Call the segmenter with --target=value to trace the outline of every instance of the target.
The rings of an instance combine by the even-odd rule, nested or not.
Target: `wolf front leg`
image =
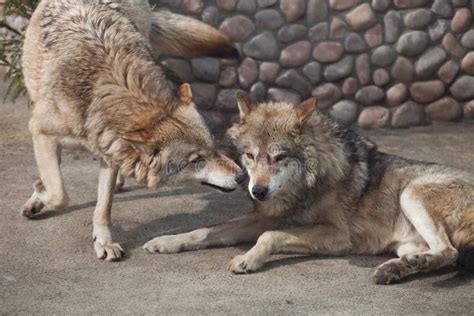
[[[21,210],[22,215],[31,218],[44,207],[50,210],[61,210],[68,206],[69,199],[64,188],[60,167],[61,159],[61,145],[55,137],[42,134],[33,134],[33,141],[35,158],[40,176],[40,179],[35,182],[33,194]]]
[[[202,249],[209,247],[224,246],[228,246],[246,242],[255,241],[264,231],[275,228],[278,222],[273,219],[266,218],[256,213],[252,213],[232,220],[226,223],[200,229],[183,234],[164,236],[158,237],[146,243],[143,248],[151,253],[177,253],[182,251],[186,251]]]
[[[98,187],[98,191],[97,204],[94,212],[93,221],[93,231],[94,247],[98,258],[113,261],[120,260],[123,255],[123,250],[119,244],[113,243],[111,233],[111,210],[114,191],[118,170],[115,168],[108,166],[105,162],[101,160]]]
[[[351,247],[351,243],[349,233],[333,226],[319,225],[318,226],[304,227],[278,231],[268,231],[262,234],[258,239],[256,245],[243,255],[239,255],[230,261],[227,267],[231,272],[239,274],[253,272],[263,267],[268,257],[273,254],[283,253],[341,255],[350,251]]]

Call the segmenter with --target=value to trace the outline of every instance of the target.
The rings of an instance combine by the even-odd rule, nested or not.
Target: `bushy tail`
[[[238,58],[239,54],[235,47],[232,46],[228,37],[221,32],[195,19],[188,17],[168,12],[153,12],[152,17],[152,25],[150,37],[150,41],[154,49],[161,52],[183,57],[210,56],[224,58]]]
[[[466,270],[474,272],[474,247],[462,247],[458,250],[459,252],[457,260],[457,265]]]

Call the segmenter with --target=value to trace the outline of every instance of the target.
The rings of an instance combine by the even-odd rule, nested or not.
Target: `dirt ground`
[[[249,246],[214,249],[171,255],[151,255],[141,249],[142,244],[156,236],[181,232],[221,222],[249,211],[250,206],[241,191],[225,195],[200,187],[166,187],[156,191],[147,190],[129,181],[126,191],[114,198],[113,215],[115,240],[126,249],[126,259],[118,263],[106,263],[95,258],[91,237],[92,227],[91,222],[96,196],[98,164],[91,155],[79,149],[67,149],[64,156],[63,171],[72,205],[63,212],[43,212],[34,221],[20,217],[19,210],[31,193],[36,172],[27,125],[29,113],[24,101],[14,104],[7,103],[0,106],[0,243],[0,314],[11,314],[237,314],[468,314],[472,315],[474,299],[474,276],[449,267],[433,274],[411,279],[401,284],[390,286],[377,286],[372,283],[371,276],[376,266],[388,257],[344,257],[340,258],[292,256],[275,256],[262,272],[246,275],[232,275],[224,267],[233,256],[243,253]],[[474,171],[474,123],[465,122],[461,124],[443,124],[407,130],[367,132],[385,151],[413,158],[439,162]]]

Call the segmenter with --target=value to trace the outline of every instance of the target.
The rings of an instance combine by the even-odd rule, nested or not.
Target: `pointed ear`
[[[149,144],[153,144],[154,142],[153,135],[148,131],[144,129],[140,129],[140,130],[131,131],[124,133],[126,134],[121,135],[121,138],[126,141],[136,144],[142,144],[140,145]]]
[[[244,118],[250,114],[251,110],[252,104],[249,98],[246,93],[242,91],[238,91],[236,94],[237,101],[240,113],[240,117],[242,121]]]
[[[304,124],[311,115],[312,115],[315,110],[317,102],[316,98],[313,97],[306,100],[298,105],[294,108],[298,119],[301,124]]]
[[[177,94],[179,99],[185,104],[190,105],[188,104],[192,104],[192,93],[191,86],[187,83],[185,83],[180,86]]]

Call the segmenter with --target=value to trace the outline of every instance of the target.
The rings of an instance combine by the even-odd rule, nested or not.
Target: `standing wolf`
[[[224,189],[232,190],[237,186],[235,175],[240,171],[234,162],[216,151],[211,136],[193,103],[189,84],[183,84],[176,94],[162,72],[152,59],[150,43],[161,51],[185,56],[212,54],[223,57],[235,56],[235,50],[229,44],[228,38],[214,29],[193,19],[169,13],[151,13],[147,0],[43,0],[39,5],[32,18],[26,34],[23,63],[25,82],[34,105],[30,126],[40,178],[34,185],[34,193],[22,209],[23,216],[31,217],[42,209],[59,210],[67,207],[68,199],[63,184],[60,169],[61,141],[68,140],[79,142],[99,157],[101,161],[98,190],[98,200],[93,219],[94,246],[98,257],[110,261],[120,259],[124,250],[111,240],[111,204],[118,171],[123,175],[133,177],[150,187],[155,187],[171,178],[175,180],[197,180]]]
[[[242,157],[242,162],[249,175],[248,190],[254,202],[254,212],[226,223],[180,235],[157,237],[143,247],[151,252],[170,253],[216,246],[226,246],[256,240],[256,245],[245,254],[235,257],[227,266],[233,273],[246,273],[260,269],[271,254],[284,253],[320,254],[328,255],[397,253],[398,257],[379,266],[374,275],[376,284],[390,284],[414,273],[431,271],[454,263],[470,268],[474,268],[474,178],[470,174],[441,165],[408,160],[379,152],[374,144],[350,131],[342,128],[321,113],[313,113],[316,101],[311,99],[295,107],[286,103],[273,103],[253,104],[242,93],[238,98],[242,122],[230,128],[229,133]]]

